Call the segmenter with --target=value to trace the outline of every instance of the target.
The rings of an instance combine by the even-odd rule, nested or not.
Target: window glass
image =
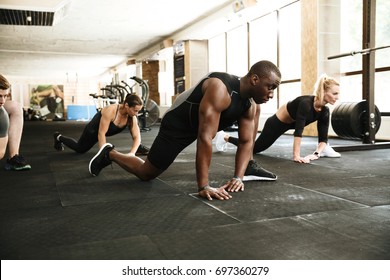
[[[270,99],[267,103],[261,104],[261,115],[267,114],[269,115],[273,115],[277,110],[277,92],[275,89],[273,99]]]
[[[257,19],[249,23],[249,38],[250,66],[261,60],[268,60],[272,62],[276,65],[277,63],[277,16],[276,12],[272,13]]]
[[[374,102],[378,108],[380,112],[390,112],[390,71],[386,71],[384,72],[377,72],[375,75],[375,94],[374,98],[375,100]]]
[[[249,71],[248,64],[248,39],[247,24],[244,24],[228,32],[227,33],[227,72],[239,76],[244,76]]]
[[[301,75],[301,21],[300,2],[297,2],[290,5],[280,9],[279,16],[280,47],[279,67],[281,71],[283,80],[300,79]]]
[[[344,76],[340,78],[340,94],[338,104],[342,102],[358,102],[362,101],[362,75],[354,75],[352,76]]]
[[[376,3],[377,4],[376,11],[376,42],[375,47],[390,46],[390,6],[388,0],[377,0]],[[375,54],[376,60],[376,68],[381,67],[390,67],[390,47],[385,49],[377,50]]]
[[[294,82],[292,83],[284,83],[279,86],[279,106],[280,106],[287,103],[287,102],[292,100],[299,96],[301,96],[301,82]]]
[[[376,3],[377,4],[376,11],[376,47],[386,46],[390,45],[390,6],[388,0],[377,0]],[[390,70],[383,72],[377,72],[375,75],[375,95],[374,97],[376,106],[377,106],[380,112],[390,112]],[[375,53],[376,68],[385,67],[390,68],[390,48],[384,48],[386,49],[377,50]]]
[[[249,23],[249,30],[250,34],[249,38],[249,42],[250,66],[261,60],[268,60],[272,62],[276,65],[277,63],[277,18],[276,11],[272,13],[267,15],[260,18],[256,19]],[[277,109],[277,89],[274,92],[274,98],[270,100],[266,103],[261,105],[261,114],[274,114]]]
[[[340,47],[341,53],[347,53],[355,51],[358,51],[362,49],[362,22],[363,14],[362,1],[350,0],[344,0],[340,2],[341,15],[340,22]],[[348,72],[360,70],[362,69],[362,59],[361,55],[356,55],[354,56],[350,56],[339,58],[340,64],[340,72]]]
[[[282,82],[287,80],[298,79],[302,78],[301,77],[301,21],[300,2],[297,2],[279,9],[279,23],[278,27],[279,33],[279,65],[278,65],[282,75]],[[276,105],[280,106],[301,95],[301,82],[293,82],[291,83],[282,83],[278,89],[278,101]],[[272,112],[275,113],[277,108]]]
[[[210,39],[208,43],[209,53],[209,71],[211,72],[218,71],[222,72],[226,72],[226,40],[225,33],[223,33],[211,39]]]
[[[346,52],[359,51],[362,49],[363,9],[362,1],[347,0],[340,1],[341,9],[341,36],[340,40],[342,53]],[[376,40],[375,47],[385,46],[390,44],[390,17],[388,16],[390,12],[390,7],[387,0],[376,0],[376,19],[375,23],[376,27]],[[390,85],[390,71],[375,72],[375,92],[374,98],[375,104],[381,112],[390,112],[390,98],[388,92]],[[340,96],[340,102],[360,102],[362,99],[362,74],[350,76],[341,77]],[[362,54],[340,58],[341,73],[355,71],[362,71]],[[375,51],[375,68],[390,67],[390,48]]]

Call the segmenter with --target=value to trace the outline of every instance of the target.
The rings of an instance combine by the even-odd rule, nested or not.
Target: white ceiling
[[[37,78],[63,77],[68,73],[76,72],[79,77],[87,77],[99,75],[131,58],[139,58],[154,46],[159,45],[164,39],[177,37],[181,33],[181,40],[190,39],[206,39],[210,34],[210,28],[196,28],[196,34],[186,33],[182,30],[191,30],[190,26],[195,26],[198,21],[205,22],[209,16],[216,15],[222,11],[232,7],[233,0],[64,0],[0,0],[0,8],[17,9],[38,9],[37,4],[54,9],[65,2],[70,2],[69,10],[64,19],[54,26],[32,26],[0,25],[0,73],[7,76]]]

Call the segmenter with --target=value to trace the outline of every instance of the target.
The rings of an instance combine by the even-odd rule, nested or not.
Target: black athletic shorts
[[[171,129],[161,126],[160,130],[151,147],[147,157],[150,162],[157,168],[161,170],[166,170],[174,161],[181,151],[194,142],[197,138],[197,134],[194,134],[194,132],[184,132]]]

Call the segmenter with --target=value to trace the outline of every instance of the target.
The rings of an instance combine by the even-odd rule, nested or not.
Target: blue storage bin
[[[90,120],[96,113],[96,106],[92,105],[68,105],[67,108],[67,119],[70,120]]]

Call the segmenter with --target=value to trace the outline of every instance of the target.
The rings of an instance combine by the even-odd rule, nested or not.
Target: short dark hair
[[[279,69],[276,65],[271,62],[266,60],[261,60],[263,61],[259,61],[253,65],[252,66],[249,71],[247,75],[248,77],[254,74],[258,75],[260,77],[268,77],[273,71],[280,79],[281,77],[281,73]]]
[[[143,102],[141,98],[136,94],[127,94],[125,100],[124,99],[124,104],[126,103],[130,107],[134,107],[138,105],[141,106],[143,106]]]
[[[6,78],[2,75],[0,73],[0,89],[2,90],[6,90],[10,88],[10,84]]]

